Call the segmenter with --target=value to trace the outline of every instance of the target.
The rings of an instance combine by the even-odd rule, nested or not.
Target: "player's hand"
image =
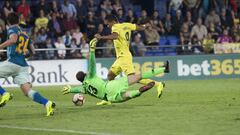
[[[64,86],[62,91],[63,95],[68,94],[70,93],[71,87],[70,85],[65,85],[67,86]]]
[[[95,51],[95,49],[97,42],[97,38],[93,38],[90,42],[90,51]]]
[[[145,28],[145,29],[151,27],[151,24],[149,23],[147,23],[143,25]]]
[[[98,39],[96,40],[100,40],[101,39],[101,35],[99,34],[95,34],[94,37]]]
[[[29,50],[27,50],[24,56],[26,57],[24,58],[28,58],[32,57],[32,55]]]

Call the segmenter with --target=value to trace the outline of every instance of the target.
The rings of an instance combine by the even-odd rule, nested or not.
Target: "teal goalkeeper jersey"
[[[105,94],[106,88],[105,89],[107,82],[103,81],[102,79],[95,75],[96,76],[90,77],[91,76],[86,76],[86,78],[84,80],[82,85],[84,90],[85,90],[85,94],[86,93],[97,98],[102,99],[106,98],[105,96],[106,92]]]
[[[106,87],[107,81],[105,81],[96,75],[96,67],[95,56],[94,52],[91,52],[90,54],[88,68],[88,72],[81,86],[77,87],[71,89],[71,93],[79,92],[81,93],[88,94],[97,98],[102,99],[106,99]]]

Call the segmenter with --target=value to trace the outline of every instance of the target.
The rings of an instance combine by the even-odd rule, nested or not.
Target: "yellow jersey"
[[[112,33],[116,33],[118,34],[118,38],[115,40],[113,40],[114,45],[116,53],[117,58],[123,56],[132,56],[130,52],[129,47],[131,39],[131,31],[137,30],[136,29],[136,25],[131,23],[117,23],[119,24],[114,24],[112,27]]]
[[[44,17],[42,18],[37,18],[35,22],[35,24],[39,30],[40,29],[43,27],[43,28],[47,28],[49,20],[47,19],[49,18]]]

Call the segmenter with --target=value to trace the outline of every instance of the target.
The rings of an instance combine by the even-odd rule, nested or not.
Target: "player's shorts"
[[[125,74],[125,75],[129,75],[130,74],[135,73],[135,71],[132,61],[132,56],[127,56],[129,57],[120,57],[116,59],[116,60],[111,67],[110,71],[111,70],[115,75],[118,75],[122,72],[126,73]]]
[[[129,77],[125,76],[118,79],[114,80],[108,82],[106,86],[106,92],[108,101],[115,102],[121,102],[123,101],[122,94],[123,92],[127,91],[128,87],[129,88],[128,82],[128,78]]]
[[[27,67],[23,67],[15,64],[8,61],[3,61],[5,62],[0,62],[0,78],[5,78],[12,77],[14,82],[19,85],[26,84],[24,83],[28,83],[30,82],[29,79],[28,65]]]

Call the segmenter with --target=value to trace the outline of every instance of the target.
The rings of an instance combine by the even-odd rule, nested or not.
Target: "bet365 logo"
[[[190,76],[188,75],[197,76],[202,76],[200,75],[209,76],[217,76],[222,74],[223,75],[240,75],[240,59],[226,59],[222,61],[215,59],[211,60],[205,60],[201,62],[203,63],[195,63],[190,65],[183,62],[185,61],[181,60],[178,60],[177,62],[178,72],[178,76]]]

